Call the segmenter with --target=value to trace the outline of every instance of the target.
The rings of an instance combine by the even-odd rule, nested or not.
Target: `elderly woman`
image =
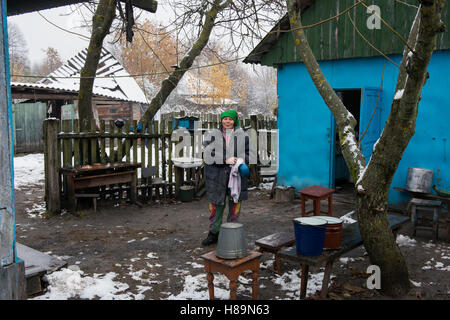
[[[236,222],[238,221],[242,200],[247,200],[248,196],[248,177],[239,175],[237,170],[242,163],[249,164],[249,139],[246,133],[242,129],[238,127],[239,123],[237,112],[234,110],[229,110],[221,113],[221,124],[219,129],[210,130],[205,138],[204,144],[206,157],[205,161],[206,195],[209,202],[209,210],[210,214],[209,221],[209,232],[207,238],[202,241],[203,246],[211,245],[217,242],[224,210],[228,201],[229,210],[227,220],[229,222]]]

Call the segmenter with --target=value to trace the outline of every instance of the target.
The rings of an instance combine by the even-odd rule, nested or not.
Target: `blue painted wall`
[[[278,112],[279,146],[279,167],[277,175],[278,183],[282,185],[291,185],[299,189],[314,184],[333,187],[332,169],[333,165],[332,147],[334,119],[313,84],[303,64],[295,63],[282,65],[278,70],[278,84],[279,106]],[[389,195],[389,203],[394,204],[408,201],[410,197],[392,189],[394,187],[405,187],[408,167],[418,167],[433,170],[433,184],[450,191],[450,100],[447,95],[450,91],[450,82],[447,77],[450,69],[450,51],[440,51],[433,54],[428,70],[430,77],[423,89],[419,109],[415,134],[405,152],[394,177]],[[380,88],[383,70],[382,94],[379,102],[381,129],[388,117],[392,102],[399,69],[382,57],[322,61],[320,63],[323,73],[334,89]],[[401,60],[401,55],[389,57],[399,64]]]

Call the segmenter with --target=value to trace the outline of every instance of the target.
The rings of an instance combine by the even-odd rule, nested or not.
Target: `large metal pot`
[[[408,172],[406,184],[406,189],[413,192],[430,193],[431,189],[432,181],[433,171],[428,169],[408,167]]]
[[[247,256],[247,248],[243,229],[243,225],[239,223],[224,223],[221,225],[216,252],[216,256],[220,258],[227,259],[236,259],[241,258]]]

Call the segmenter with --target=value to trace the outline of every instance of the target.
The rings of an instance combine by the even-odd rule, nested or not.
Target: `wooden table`
[[[332,216],[332,195],[335,189],[330,189],[325,187],[319,186],[314,185],[303,189],[299,191],[301,195],[301,213],[304,218],[308,213],[313,212],[315,216],[319,216],[321,212]],[[326,212],[320,210],[320,201],[328,198],[328,211]],[[307,199],[313,200],[313,210],[305,213],[305,204]]]
[[[77,190],[88,188],[123,183],[130,183],[130,199],[132,203],[136,203],[137,193],[137,179],[136,172],[137,168],[141,167],[140,163],[121,163],[97,164],[72,168],[61,168],[60,171],[66,179],[67,183],[68,206],[71,211],[75,211],[75,207],[76,199],[75,194]]]
[[[394,187],[393,189],[397,191],[408,193],[412,198],[426,199],[431,200],[440,200],[446,203],[447,207],[447,208],[450,212],[450,197],[445,197],[429,193],[416,192],[403,188]],[[447,241],[450,241],[450,216],[448,215],[447,214],[446,225],[446,235]],[[405,210],[405,214],[410,214],[411,201],[409,201],[407,206]]]
[[[216,257],[216,250],[215,250],[200,256],[204,259],[205,269],[207,275],[209,295],[212,301],[214,298],[214,289],[213,278],[214,280],[213,272],[222,272],[230,281],[229,287],[230,287],[230,300],[236,300],[237,279],[242,272],[246,270],[252,270],[252,299],[256,301],[258,294],[258,280],[260,265],[260,258],[262,254],[260,252],[247,250],[248,254],[246,257],[235,259],[224,259]]]
[[[359,225],[357,222],[352,224],[344,224],[342,230],[342,244],[341,248],[332,250],[324,250],[320,256],[306,256],[298,255],[296,251],[296,246],[280,250],[277,255],[281,258],[300,263],[302,267],[301,276],[300,299],[303,299],[306,295],[309,266],[317,266],[319,267],[325,264],[325,268],[320,297],[325,299],[328,291],[328,285],[332,268],[333,262],[342,255],[358,247],[363,244],[359,229]],[[395,235],[402,224],[409,220],[409,218],[388,214],[389,224]]]
[[[440,200],[446,203],[450,211],[450,197],[445,197],[429,193],[415,192],[407,189],[395,187],[393,189],[397,191],[408,193],[412,198],[426,199],[433,200]],[[408,209],[408,207],[406,211],[410,211]],[[405,212],[408,213],[410,212]]]

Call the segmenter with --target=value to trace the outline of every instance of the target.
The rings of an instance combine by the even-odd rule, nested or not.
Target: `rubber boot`
[[[218,239],[218,234],[215,234],[211,232],[209,232],[207,238],[202,241],[202,245],[204,246],[208,246],[212,244],[217,243]]]

